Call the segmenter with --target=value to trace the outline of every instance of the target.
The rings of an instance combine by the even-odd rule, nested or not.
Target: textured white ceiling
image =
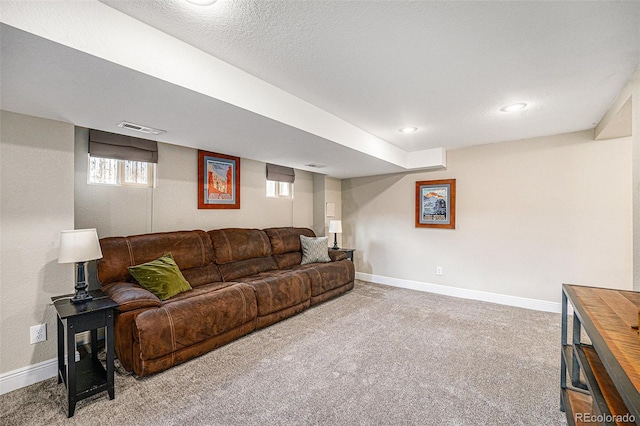
[[[198,7],[181,0],[156,1],[66,0],[46,1],[0,0],[1,109],[71,122],[77,125],[109,131],[129,133],[114,126],[124,120],[169,131],[151,139],[319,172],[342,178],[440,167],[446,163],[442,149],[571,132],[595,127],[640,63],[640,1],[572,2],[294,1],[218,1],[210,7]],[[509,115],[499,111],[502,105],[526,101],[531,107]],[[420,131],[410,135],[399,134],[398,127],[418,126]],[[308,162],[328,165],[319,171],[307,167]]]
[[[147,0],[130,1],[102,0],[105,4],[165,32],[315,105],[407,151],[413,151],[436,147],[457,147],[568,132],[594,128],[640,61],[640,1],[566,2],[517,1],[493,2],[375,1],[241,1],[221,0],[208,7],[197,7],[180,0],[157,1]],[[526,102],[531,106],[522,112],[504,114],[498,108],[516,102]],[[400,134],[396,129],[408,125],[420,127],[420,131],[411,135]]]

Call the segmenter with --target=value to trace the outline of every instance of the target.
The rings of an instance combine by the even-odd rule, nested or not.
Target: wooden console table
[[[640,424],[640,342],[637,331],[640,302],[640,293],[636,292],[588,287],[564,284],[562,298],[561,410],[565,411],[569,425],[593,424],[603,425],[626,424]],[[569,319],[567,301],[573,308],[572,344],[567,342]]]

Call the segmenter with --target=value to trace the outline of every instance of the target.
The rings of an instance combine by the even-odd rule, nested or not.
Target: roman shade
[[[293,168],[272,164],[267,163],[266,166],[267,176],[267,180],[274,181],[283,182],[294,183],[295,177],[295,173]]]
[[[95,157],[154,163],[158,163],[158,155],[157,142],[128,136],[90,129],[89,136],[89,152],[90,156]]]

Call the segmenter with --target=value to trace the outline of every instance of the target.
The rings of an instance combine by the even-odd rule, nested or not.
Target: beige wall
[[[368,274],[559,303],[562,282],[628,289],[632,289],[632,171],[630,138],[593,142],[591,130],[571,134],[473,147],[449,151],[446,171],[414,173],[350,179],[342,181],[345,244],[356,248],[356,270]],[[451,178],[457,179],[457,225],[455,230],[414,228],[415,181]],[[436,276],[436,266],[442,266],[444,275]]]
[[[114,187],[103,185],[89,185],[87,180],[88,158],[88,129],[75,127],[75,196],[74,200],[75,224],[78,229],[89,228],[96,228],[100,237],[119,235],[129,235],[138,233],[151,232],[152,189],[148,188]]]
[[[335,203],[335,217],[325,217],[325,235],[329,236],[328,242],[329,246],[333,246],[334,234],[329,232],[329,224],[331,220],[342,220],[342,203],[341,199],[342,195],[342,181],[336,178],[326,177],[325,180],[325,203]],[[337,239],[339,247],[343,247],[342,240],[342,234],[337,234]]]
[[[100,237],[188,229],[202,229],[206,230],[229,227],[249,227],[262,228],[278,226],[292,226],[311,227],[313,223],[313,173],[297,170],[293,200],[266,198],[265,163],[241,158],[241,208],[237,210],[198,210],[197,205],[197,150],[163,143],[158,144],[159,156],[155,189],[111,187],[87,184],[87,129],[76,129],[76,194],[75,203],[76,223],[78,227],[96,227]]]
[[[56,332],[55,311],[50,304],[52,296],[74,292],[74,266],[57,264],[60,230],[74,229],[73,192],[74,125],[4,111],[0,111],[0,374],[52,359],[56,356]],[[47,341],[31,345],[29,338],[29,326],[47,323]]]
[[[317,236],[325,236],[326,224],[325,181],[326,176],[319,174],[313,174],[313,230]]]
[[[622,89],[618,96],[595,128],[595,134],[598,139],[602,139],[611,134],[626,134],[630,133],[632,141],[633,187],[633,216],[634,290],[640,291],[640,65],[635,71],[632,77]],[[627,104],[631,105],[629,113],[626,108]]]
[[[329,225],[331,220],[340,220],[342,217],[342,180],[323,175],[315,174],[313,180],[313,208],[314,216],[313,229],[317,236],[328,236],[328,246],[333,246],[334,234],[329,233]],[[333,203],[335,206],[335,216],[328,218],[326,208],[327,203]],[[338,233],[338,244],[342,248],[342,236]]]

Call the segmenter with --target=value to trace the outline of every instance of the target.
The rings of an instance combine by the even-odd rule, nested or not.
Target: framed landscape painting
[[[416,188],[415,211],[415,227],[439,228],[455,229],[456,189],[456,179],[449,179],[446,180],[416,181]]]
[[[198,150],[198,209],[240,209],[240,158],[221,154]]]

